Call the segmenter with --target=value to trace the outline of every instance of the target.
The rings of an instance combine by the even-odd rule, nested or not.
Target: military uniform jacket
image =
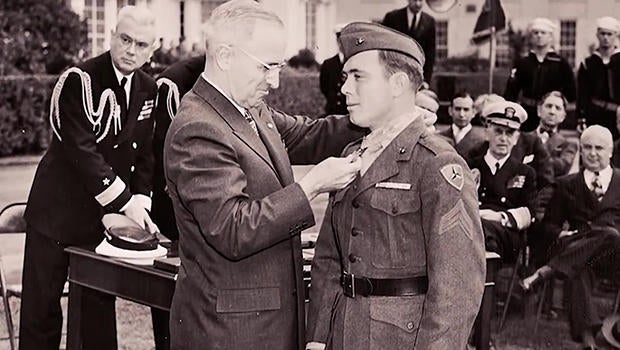
[[[473,127],[460,141],[461,142],[456,143],[452,129],[451,124],[449,127],[439,132],[438,134],[445,138],[455,149],[459,155],[460,155],[464,158],[466,158],[473,148],[478,147],[485,141],[485,137],[483,132]]]
[[[152,218],[162,233],[171,239],[179,239],[171,201],[165,190],[166,186],[163,165],[163,149],[166,133],[172,120],[176,113],[181,99],[192,87],[205,68],[205,56],[201,55],[178,62],[162,72],[157,79],[158,91],[157,103],[153,115],[155,122],[155,132],[153,138],[153,150],[155,162],[153,177]]]
[[[103,227],[100,221],[105,212],[117,212],[128,202],[132,194],[142,194],[150,197],[153,165],[151,142],[152,143],[153,120],[150,115],[156,98],[156,85],[153,79],[140,70],[135,71],[132,82],[129,108],[119,106],[121,88],[114,72],[110,54],[106,52],[64,72],[56,83],[53,94],[50,120],[54,134],[50,146],[38,166],[31,190],[25,215],[27,222],[42,233],[65,244],[91,244],[103,240]]]
[[[417,14],[420,18],[414,30],[411,32],[411,23],[408,22],[407,13],[407,7],[388,12],[383,19],[382,24],[410,36],[418,42],[422,48],[425,54],[425,63],[423,68],[424,74],[424,81],[430,84],[434,67],[436,51],[436,36],[435,19],[430,15],[422,11]]]
[[[584,230],[593,226],[606,227],[620,227],[620,169],[613,169],[612,179],[600,203],[585,182],[583,171],[565,176],[559,178],[555,186],[554,194],[547,208],[543,222],[543,226],[547,232],[551,233],[557,237],[562,230],[564,222],[568,222],[570,230]]]
[[[599,53],[595,52],[584,60],[580,65],[577,76],[578,88],[578,98],[577,103],[579,118],[585,118],[588,125],[598,124],[607,127],[613,134],[617,136],[616,123],[616,109],[620,103],[620,52],[614,53],[607,64],[604,63]],[[606,106],[601,106],[600,103],[610,103]],[[596,100],[597,106],[592,102]]]
[[[313,262],[307,340],[327,344],[327,349],[464,349],[482,298],[485,275],[485,252],[473,178],[462,158],[443,140],[426,132],[422,121],[418,117],[385,148],[363,176],[331,196],[319,237]],[[359,276],[378,278],[403,278],[428,275],[429,285],[426,295],[403,297],[358,296],[354,299],[344,296],[339,281],[342,269]],[[344,154],[353,152],[361,145],[357,142],[348,147]]]
[[[341,91],[341,88],[343,84],[343,78],[342,71],[343,65],[338,54],[325,60],[320,67],[320,74],[319,79],[321,91],[326,98],[325,113],[329,115],[332,114],[339,114],[343,115],[348,114],[346,102],[346,98]]]
[[[300,231],[314,224],[313,213],[306,196],[294,179],[286,147],[294,162],[318,161],[332,155],[338,155],[346,144],[362,135],[344,116],[322,118],[314,121],[301,117],[287,116],[264,105],[254,113],[260,138],[229,100],[201,77],[183,99],[177,115],[172,121],[164,144],[164,160],[166,179],[180,233],[179,248],[181,263],[171,310],[171,349],[260,349],[281,350],[302,349],[304,345],[304,304]]]

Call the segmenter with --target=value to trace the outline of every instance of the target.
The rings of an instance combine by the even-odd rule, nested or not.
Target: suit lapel
[[[399,169],[398,162],[409,160],[412,154],[414,146],[418,141],[425,128],[420,116],[418,117],[398,135],[388,145],[369,167],[364,175],[359,179],[358,188],[353,197],[356,197],[367,189],[374,186],[379,182],[399,174]]]
[[[407,33],[409,33],[410,29],[410,23],[408,22],[407,13],[407,9],[406,7],[402,9],[401,9],[399,13],[398,14],[398,25],[402,28],[403,28],[402,32]]]
[[[271,114],[264,104],[263,104],[258,113],[259,115],[256,119],[257,126],[262,139],[265,145],[281,182],[284,187],[290,184],[294,181],[293,174],[288,154],[284,146],[284,144],[272,118]]]
[[[588,203],[584,203],[586,207],[597,208],[600,204],[596,197],[588,187],[585,181],[584,174],[583,170],[578,173],[579,181],[578,179],[579,186],[576,190],[581,190],[583,195],[576,198],[584,198]],[[612,179],[613,181],[613,176]],[[611,183],[610,186],[611,188]]]
[[[210,84],[201,76],[198,79],[192,90],[212,107],[223,121],[229,125],[234,135],[247,145],[253,151],[270,167],[277,177],[278,173],[273,165],[265,145],[260,138],[254,131],[250,125],[236,108],[229,100]]]
[[[132,84],[130,94],[129,102],[130,102],[125,121],[125,125],[123,125],[121,133],[119,137],[119,143],[121,143],[128,139],[133,133],[133,129],[134,130],[137,123],[137,119],[147,94],[146,92],[141,90],[142,85],[140,77],[139,72],[136,71],[132,80]]]
[[[601,207],[603,207],[610,204],[615,205],[612,200],[615,195],[620,189],[620,172],[614,169],[613,171],[611,180],[607,190],[602,198],[600,202]]]

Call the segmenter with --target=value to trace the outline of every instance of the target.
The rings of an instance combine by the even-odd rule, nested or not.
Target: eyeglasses
[[[147,51],[152,45],[146,42],[140,41],[131,37],[130,36],[123,33],[117,34],[119,33],[115,34],[119,39],[120,44],[123,49],[128,49],[133,45],[135,44],[136,51],[140,52],[142,53]]]
[[[240,47],[235,45],[234,47],[238,48],[240,51],[258,63],[263,67],[265,73],[279,72],[285,65],[286,67],[287,62],[285,59],[284,61],[277,63],[266,63],[247,51]]]

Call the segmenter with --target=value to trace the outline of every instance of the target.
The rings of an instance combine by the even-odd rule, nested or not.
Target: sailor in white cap
[[[533,168],[510,156],[511,152],[519,137],[519,129],[521,125],[528,117],[526,112],[519,104],[508,101],[501,101],[486,105],[481,115],[486,119],[486,129],[489,146],[486,154],[471,159],[468,164],[473,173],[479,178],[478,189],[478,194],[483,230],[485,235],[486,251],[498,252],[504,261],[514,261],[518,251],[525,243],[520,232],[530,226],[534,212],[536,193],[536,174]]]
[[[608,128],[612,133],[613,139],[618,139],[620,135],[616,126],[616,121],[620,113],[620,57],[617,45],[617,38],[620,31],[620,24],[615,18],[607,16],[596,20],[596,37],[598,41],[598,46],[595,51],[580,64],[577,76],[578,88],[578,117],[589,126],[597,124]]]
[[[530,54],[518,60],[512,70],[508,80],[504,96],[508,101],[519,101],[528,114],[528,119],[520,128],[525,131],[532,131],[538,126],[539,122],[536,110],[538,100],[545,94],[554,90],[562,92],[569,102],[569,109],[574,109],[574,103],[576,99],[576,86],[572,68],[568,62],[553,49],[554,34],[557,30],[555,23],[546,18],[536,18],[528,24],[527,30],[530,40]]]

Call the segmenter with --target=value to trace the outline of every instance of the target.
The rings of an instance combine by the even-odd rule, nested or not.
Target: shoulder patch
[[[440,170],[441,174],[448,183],[459,191],[461,190],[464,184],[463,170],[461,165],[454,163],[443,166]]]

